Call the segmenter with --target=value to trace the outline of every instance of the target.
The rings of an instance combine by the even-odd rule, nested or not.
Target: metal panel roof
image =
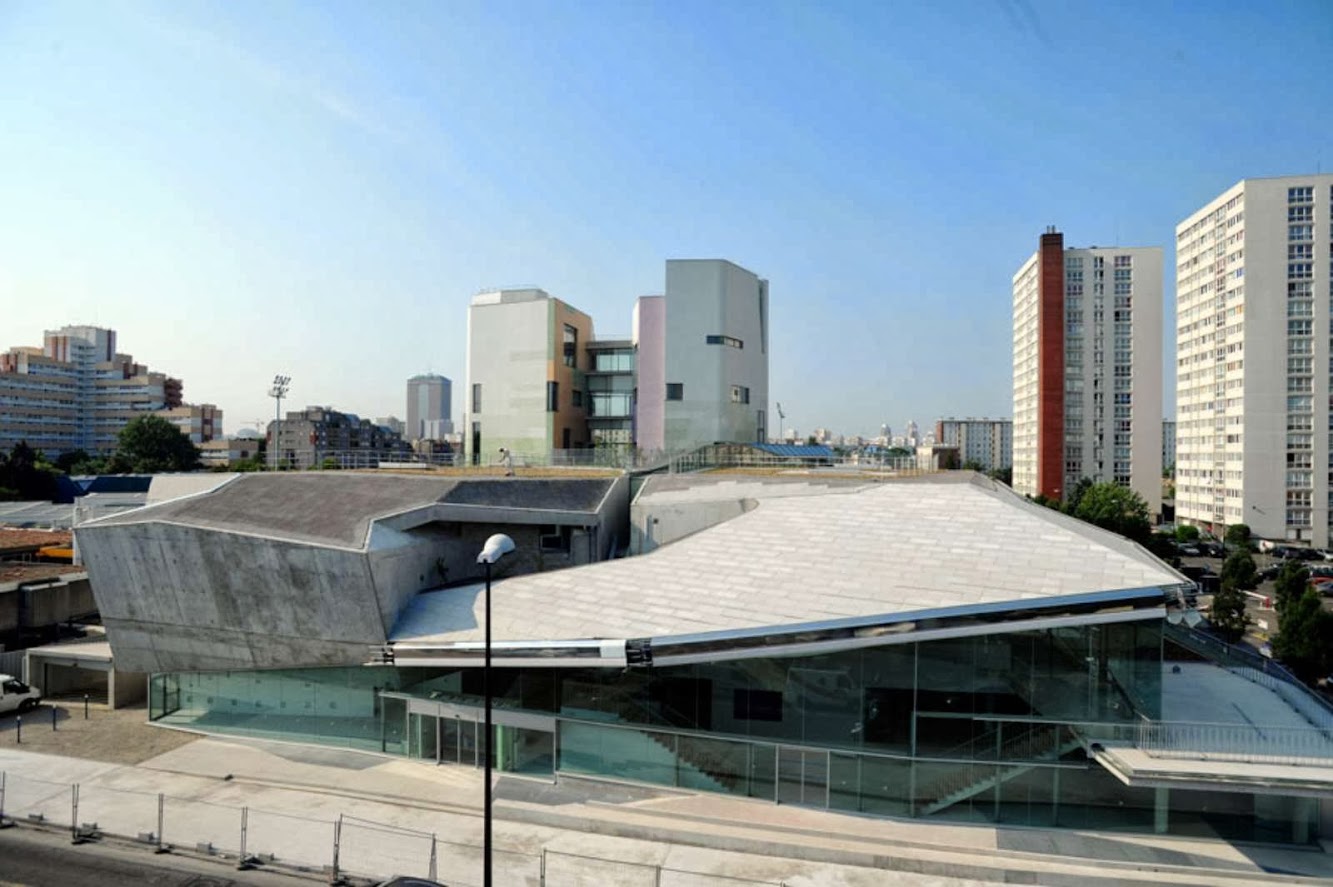
[[[1025,500],[1009,489],[980,476],[935,476],[828,494],[758,499],[755,509],[643,556],[496,581],[493,588],[494,636],[500,643],[608,638],[666,638],[929,611],[938,615],[1024,607],[1049,601],[1186,584],[1189,580],[1126,539]],[[482,639],[482,600],[475,585],[420,595],[400,618],[390,637],[393,643],[450,645]]]

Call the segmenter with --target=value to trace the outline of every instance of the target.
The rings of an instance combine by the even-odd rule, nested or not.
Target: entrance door
[[[475,766],[480,763],[477,756],[477,738],[478,726],[475,721],[445,716],[440,719],[441,729],[440,752],[440,761],[444,763],[454,763]]]
[[[776,800],[780,803],[827,808],[829,789],[829,754],[826,750],[806,749],[779,745],[777,753],[777,779]]]

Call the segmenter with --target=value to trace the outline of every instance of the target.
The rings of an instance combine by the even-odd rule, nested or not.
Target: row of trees
[[[132,420],[118,433],[116,449],[107,457],[95,457],[79,449],[64,453],[53,462],[47,460],[42,453],[23,442],[17,443],[7,455],[0,456],[0,500],[50,500],[56,498],[58,478],[61,474],[112,474],[190,471],[200,467],[200,451],[175,425],[156,415],[143,415]]]

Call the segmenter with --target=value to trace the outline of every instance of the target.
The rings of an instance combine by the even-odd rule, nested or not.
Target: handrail
[[[1284,666],[1253,651],[1183,625],[1173,625],[1168,621],[1165,625],[1165,634],[1183,646],[1236,674],[1275,692],[1313,723],[1317,720],[1324,721],[1317,726],[1333,730],[1333,705],[1309,687]],[[1286,695],[1293,689],[1301,702],[1313,705],[1317,713],[1312,714]]]

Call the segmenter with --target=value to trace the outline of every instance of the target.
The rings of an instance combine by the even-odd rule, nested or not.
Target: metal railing
[[[475,885],[481,882],[482,847],[475,843],[341,813],[331,819],[245,805],[235,805],[89,783],[64,783],[0,771],[0,824],[19,823],[68,831],[76,844],[112,836],[161,851],[177,848],[234,862],[237,866],[325,872],[335,884],[349,877],[378,880],[397,875],[446,880],[450,885]],[[551,849],[511,850],[495,847],[491,855],[499,884],[536,884],[540,887],[595,883],[660,885],[672,880],[711,887],[746,884],[783,887],[784,881],[756,879]]]
[[[920,466],[915,457],[903,457],[871,460],[836,456],[831,458],[772,455],[758,451],[732,452],[704,448],[670,457],[668,468],[671,473],[690,473],[720,469],[762,469],[783,470],[815,469],[825,472],[852,472],[870,477],[897,477],[920,476],[938,473],[943,469]]]
[[[1138,726],[1135,747],[1153,757],[1163,758],[1291,765],[1333,766],[1333,740],[1328,731],[1316,728],[1274,727],[1253,725],[1167,722],[1145,722]]]
[[[1305,684],[1282,664],[1242,645],[1230,644],[1219,638],[1184,625],[1173,624],[1169,622],[1164,623],[1165,637],[1235,674],[1274,692],[1316,727],[1333,731],[1333,705]]]

